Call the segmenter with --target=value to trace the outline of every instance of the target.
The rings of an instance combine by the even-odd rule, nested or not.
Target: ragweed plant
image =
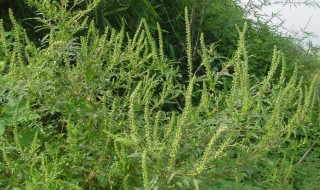
[[[104,31],[98,30],[93,23],[87,20],[86,16],[99,1],[94,1],[84,10],[70,9],[70,2],[75,8],[80,1],[55,1],[51,4],[44,1],[29,0],[29,4],[39,12],[42,30],[47,30],[48,34],[39,47],[32,43],[24,30],[14,19],[14,13],[10,12],[13,25],[13,37],[5,36],[4,26],[0,26],[0,40],[2,68],[0,78],[0,91],[1,95],[0,134],[1,151],[0,156],[0,187],[4,189],[136,189],[205,189],[222,188],[243,189],[250,185],[254,188],[279,188],[284,186],[294,189],[295,167],[294,163],[304,155],[303,146],[314,137],[312,132],[317,122],[314,114],[317,91],[315,81],[308,87],[304,87],[302,80],[298,78],[297,69],[292,77],[287,79],[284,74],[287,63],[283,59],[284,55],[276,49],[269,74],[259,83],[250,82],[251,76],[248,70],[248,61],[249,53],[246,49],[246,24],[242,30],[238,28],[239,38],[238,49],[227,63],[234,70],[228,74],[233,77],[232,89],[221,91],[215,87],[220,81],[217,72],[211,70],[205,39],[201,36],[202,63],[199,67],[205,67],[205,74],[199,76],[192,73],[195,69],[192,60],[192,50],[188,14],[186,10],[187,51],[189,74],[188,84],[180,83],[182,72],[176,64],[165,57],[161,29],[158,24],[158,41],[151,33],[146,22],[142,20],[133,37],[126,33],[124,27],[119,31],[107,27]],[[276,73],[281,64],[282,70],[278,80]]]

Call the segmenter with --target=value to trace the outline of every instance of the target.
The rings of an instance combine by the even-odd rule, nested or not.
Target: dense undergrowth
[[[12,33],[5,32],[2,21],[0,27],[0,56],[1,70],[0,87],[1,99],[0,128],[0,185],[2,189],[183,189],[319,189],[319,150],[307,151],[318,142],[319,127],[316,77],[310,85],[305,85],[297,69],[288,77],[288,63],[283,53],[274,47],[268,75],[259,80],[249,72],[249,57],[246,44],[247,24],[238,28],[238,44],[232,58],[222,61],[222,69],[218,72],[210,63],[215,50],[205,44],[204,34],[200,35],[201,64],[193,65],[192,43],[188,9],[185,13],[187,62],[177,62],[167,58],[164,51],[161,27],[157,25],[158,35],[152,35],[145,20],[141,21],[134,35],[127,34],[124,25],[120,31],[107,27],[103,32],[85,17],[97,4],[98,0],[92,1],[85,10],[69,10],[66,0],[52,5],[33,0],[28,1],[43,17],[42,29],[49,32],[39,48],[33,43],[24,29],[15,20],[11,11]],[[226,80],[232,81],[230,88],[220,88]],[[187,68],[186,74],[181,68]]]
[[[200,34],[203,33],[207,44],[211,44],[211,49],[215,48],[216,52],[209,57],[209,61],[213,68],[218,70],[222,70],[222,62],[232,57],[237,48],[237,33],[235,25],[242,26],[247,21],[248,27],[246,46],[250,53],[249,60],[249,72],[261,80],[266,74],[270,67],[270,61],[272,57],[273,46],[277,46],[285,54],[288,63],[287,68],[287,78],[291,75],[294,69],[296,63],[299,68],[299,75],[303,75],[306,81],[311,82],[315,74],[319,72],[317,52],[319,48],[311,44],[304,48],[301,44],[301,40],[295,35],[288,36],[280,33],[281,25],[275,25],[271,24],[272,18],[266,17],[260,14],[264,6],[274,3],[282,3],[288,6],[305,6],[320,7],[320,3],[313,0],[298,1],[294,0],[279,1],[275,2],[272,0],[256,1],[238,0],[174,0],[170,1],[158,0],[100,0],[98,4],[87,14],[89,20],[94,22],[95,26],[100,30],[103,31],[105,27],[114,28],[119,31],[124,24],[130,36],[133,36],[140,22],[144,17],[148,24],[151,35],[157,35],[157,22],[161,25],[163,36],[163,51],[167,58],[180,62],[186,62],[186,54],[184,12],[184,8],[188,6],[190,23],[191,39],[193,48],[192,53],[193,62],[196,69],[201,63],[201,55],[199,54],[200,44]],[[0,17],[3,19],[5,31],[10,32],[12,27],[8,11],[10,7],[14,11],[16,20],[26,31],[30,40],[38,47],[42,45],[49,32],[43,26],[51,22],[43,18],[43,13],[37,11],[32,2],[23,0],[0,0]],[[87,1],[79,0],[65,2],[65,9],[74,11],[84,9],[93,1],[91,0]],[[308,31],[304,31],[304,39],[308,38],[312,34]],[[180,67],[183,74],[188,69],[181,63]],[[38,3],[50,4],[50,1],[42,0]],[[225,86],[230,87],[231,81],[229,80],[225,82]],[[272,17],[278,17],[278,13],[274,13]],[[244,9],[241,4],[247,1]],[[74,35],[79,37],[82,33],[78,33]],[[55,14],[49,12],[45,14]]]

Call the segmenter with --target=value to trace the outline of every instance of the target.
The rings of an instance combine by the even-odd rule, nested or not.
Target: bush
[[[253,76],[249,74],[248,56],[245,39],[247,24],[242,29],[238,29],[238,45],[233,57],[222,63],[223,69],[218,72],[209,67],[210,55],[204,41],[204,35],[200,35],[202,60],[198,68],[192,62],[191,30],[187,10],[185,15],[187,36],[187,63],[178,63],[185,64],[188,71],[187,85],[181,81],[182,71],[177,63],[166,58],[163,51],[163,40],[160,25],[158,36],[152,37],[147,22],[142,19],[134,36],[126,35],[124,27],[119,31],[107,27],[104,32],[100,32],[85,16],[97,5],[98,0],[92,1],[85,10],[72,10],[66,9],[67,0],[43,5],[38,1],[28,1],[42,16],[42,27],[49,31],[40,48],[30,41],[27,33],[15,20],[10,12],[13,27],[11,35],[7,35],[1,22],[0,34],[1,76],[0,81],[1,105],[0,132],[1,138],[0,187],[4,189],[98,189],[237,189],[298,189],[306,187],[307,179],[303,173],[298,173],[299,160],[304,161],[305,146],[312,144],[318,133],[318,120],[314,106],[316,101],[316,89],[315,82],[305,87],[297,69],[289,79],[285,78],[287,65],[281,52],[274,48],[269,73],[261,82],[252,82]],[[219,90],[216,86],[225,79],[232,80],[231,89]],[[195,75],[194,70],[204,70],[203,74]],[[313,183],[311,188],[319,187],[318,181]],[[232,67],[234,71],[231,75],[226,69]]]

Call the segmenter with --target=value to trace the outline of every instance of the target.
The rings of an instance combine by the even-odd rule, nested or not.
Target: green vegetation
[[[305,50],[288,38],[271,31],[266,24],[254,22],[243,18],[243,9],[233,1],[169,1],[176,4],[176,12],[167,10],[174,5],[165,5],[163,1],[112,1],[112,8],[107,6],[105,1],[96,0],[86,1],[77,0],[67,1],[27,0],[26,4],[31,15],[36,15],[35,19],[19,21],[14,15],[15,9],[9,11],[0,24],[0,189],[45,189],[49,190],[62,189],[175,189],[316,189],[320,188],[320,168],[318,144],[319,140],[319,110],[317,77],[312,73],[317,69],[318,55],[307,54]],[[29,31],[26,23],[33,23],[39,32]],[[229,8],[236,10],[233,16],[223,12]],[[145,9],[139,11],[130,9],[131,4]],[[210,12],[213,7],[222,12]],[[220,23],[227,28],[215,28]],[[205,14],[209,19],[205,21],[201,19]]]

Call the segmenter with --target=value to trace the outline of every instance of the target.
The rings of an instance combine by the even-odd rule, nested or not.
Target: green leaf
[[[1,120],[0,123],[0,139],[5,131],[5,127],[3,123],[2,122]]]
[[[193,180],[193,184],[196,190],[199,190],[199,186],[198,181],[199,180],[195,179]]]
[[[113,14],[127,10],[129,7],[123,7],[109,11],[103,13],[103,16],[107,16]]]
[[[27,128],[21,132],[21,137],[20,142],[23,147],[29,147],[31,144],[34,138],[36,131],[35,129],[29,129]]]
[[[34,120],[40,117],[39,115],[31,111],[27,110],[26,109],[26,104],[27,102],[25,98],[21,98],[19,99],[12,99],[7,103],[3,105],[4,113],[4,114],[2,117],[2,122],[0,119],[1,124],[5,126],[8,125],[13,125],[21,123],[24,123],[29,121]]]
[[[5,37],[11,36],[15,33],[12,31],[8,31],[10,32],[5,32]]]

